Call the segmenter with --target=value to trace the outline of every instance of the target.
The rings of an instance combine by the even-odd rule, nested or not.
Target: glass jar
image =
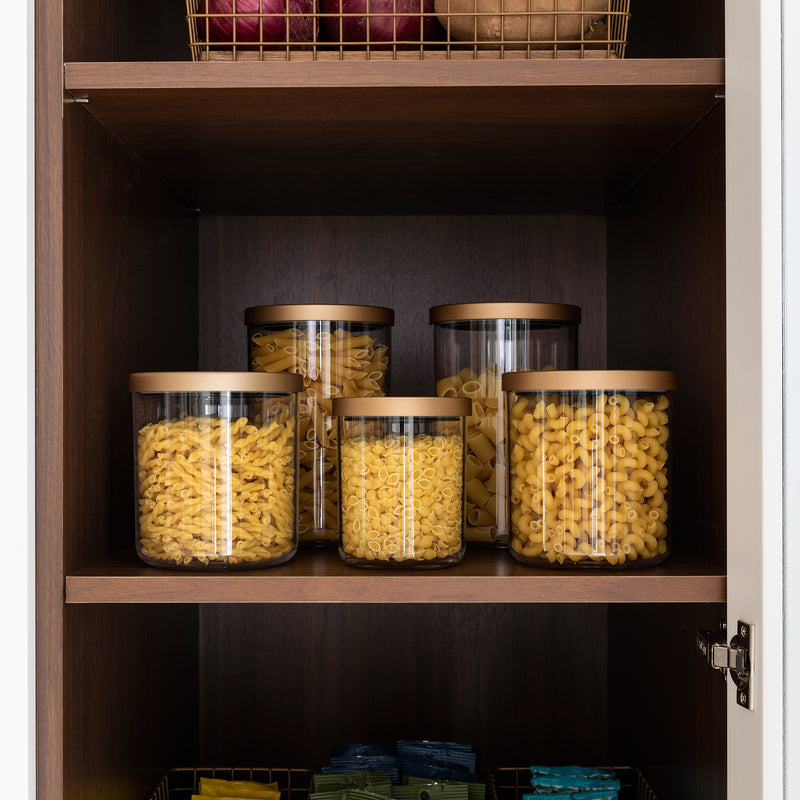
[[[136,549],[141,560],[153,566],[186,569],[242,569],[280,564],[291,558],[297,549],[297,399],[302,383],[300,376],[212,372],[132,373],[129,383],[133,398],[135,498],[136,502]]]
[[[389,393],[389,360],[391,327],[394,321],[393,310],[381,307],[350,305],[272,305],[248,308],[245,312],[248,340],[248,361],[250,370],[264,372],[288,372],[302,375],[303,385],[299,400],[299,466],[300,542],[332,546],[338,541],[338,515],[335,426],[331,414],[333,397],[380,397]]]
[[[332,412],[338,417],[340,517],[339,553],[345,562],[354,566],[381,567],[443,567],[457,564],[464,555],[464,490],[465,420],[470,413],[471,400],[459,398],[380,398],[334,399]]]
[[[473,414],[467,421],[466,506],[466,538],[469,546],[508,546],[509,524],[507,519],[505,422],[501,386],[501,374],[516,370],[577,369],[578,325],[580,321],[580,308],[572,305],[535,303],[466,303],[431,307],[429,318],[434,330],[436,392],[438,396],[461,396],[473,399]]]
[[[503,374],[502,383],[507,395],[509,439],[509,501],[511,528],[510,549],[513,557],[527,564],[598,568],[634,568],[652,566],[664,560],[670,552],[668,518],[670,491],[668,460],[671,452],[670,417],[675,385],[675,373],[656,371],[529,371]]]

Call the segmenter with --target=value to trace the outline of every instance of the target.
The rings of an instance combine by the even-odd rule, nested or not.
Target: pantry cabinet
[[[714,3],[672,2],[668,20],[660,4],[634,1],[625,60],[530,59],[190,62],[182,3],[36,0],[37,796],[50,799],[145,798],[164,770],[178,766],[321,767],[339,742],[427,738],[472,742],[480,771],[538,761],[631,765],[641,768],[662,800],[758,796],[736,792],[758,769],[775,698],[760,689],[754,712],[736,708],[731,685],[695,651],[695,630],[718,628],[732,613],[758,626],[760,675],[775,678],[767,579],[778,555],[767,546],[771,484],[762,395],[774,365],[769,344],[773,261],[757,222],[771,201],[760,133],[770,104],[760,84],[770,30],[757,42],[743,32],[759,4]],[[291,562],[273,569],[222,575],[168,572],[139,563],[133,550],[133,452],[127,375],[134,371],[246,369],[244,307],[266,303],[339,302],[390,306],[396,311],[392,348],[393,387],[398,394],[432,394],[433,364],[428,308],[436,304],[513,299],[580,304],[580,365],[589,368],[670,369],[677,371],[671,558],[650,570],[595,573],[525,568],[503,551],[470,550],[460,566],[438,572],[385,574],[348,568],[334,551],[303,548]],[[757,728],[746,755],[728,758],[728,740],[740,726]],[[726,37],[746,39],[749,56],[726,57]]]

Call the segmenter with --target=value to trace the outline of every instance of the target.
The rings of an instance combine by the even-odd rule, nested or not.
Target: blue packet
[[[555,794],[549,793],[544,794],[542,793],[524,793],[521,800],[543,800],[544,797],[547,800],[572,800],[573,796],[571,793],[559,793]]]
[[[593,790],[598,791],[610,791],[619,792],[621,785],[619,779],[605,780],[575,776],[537,776],[532,778],[531,785],[535,792],[544,793],[581,793]]]
[[[533,776],[541,775],[544,776],[569,776],[589,778],[605,780],[614,780],[615,774],[613,770],[575,766],[531,766],[530,769]]]

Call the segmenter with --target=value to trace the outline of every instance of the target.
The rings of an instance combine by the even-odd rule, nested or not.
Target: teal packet
[[[540,793],[527,793],[522,795],[522,800],[541,800],[545,797],[549,800],[572,800],[575,795],[568,793],[560,793],[554,794],[548,793],[544,794]]]
[[[355,772],[327,773],[313,775],[315,793],[323,793],[346,789],[363,789],[390,797],[392,783],[389,773],[365,771],[357,771]]]
[[[580,793],[590,791],[610,791],[619,792],[621,785],[619,779],[609,780],[603,780],[573,776],[540,776],[532,778],[531,783],[534,792],[549,794],[560,793]]]
[[[618,800],[618,792],[615,790],[590,790],[573,794],[572,796],[574,800]]]
[[[605,780],[612,780],[616,777],[613,770],[575,766],[531,766],[530,769],[532,776],[563,776],[580,777]]]

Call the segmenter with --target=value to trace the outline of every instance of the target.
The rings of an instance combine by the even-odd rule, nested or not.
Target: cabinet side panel
[[[583,367],[600,368],[605,365],[606,318],[605,313],[605,218],[601,216],[548,215],[479,216],[261,217],[203,217],[200,224],[200,360],[203,369],[247,369],[246,336],[242,313],[247,306],[278,303],[350,303],[389,306],[395,310],[391,367],[393,395],[433,394],[434,390],[433,333],[428,320],[428,308],[437,304],[504,300],[572,303],[583,307],[579,357]]]
[[[192,765],[197,749],[197,635],[198,621],[197,606],[192,606],[118,605],[68,606],[65,617],[65,765],[65,800],[106,800],[110,798],[145,798],[166,768]]]
[[[719,632],[719,623],[725,619],[725,605],[652,604],[609,606],[608,626],[609,630],[609,756],[616,763],[626,760],[641,768],[662,800],[722,800],[726,795],[726,686],[719,671],[713,670],[695,649],[695,633],[698,628]]]
[[[666,3],[652,0],[632,0],[626,54],[626,58],[724,58],[725,22],[725,0],[670,0]]]
[[[608,300],[609,338],[609,364],[610,368],[676,370],[678,384],[671,423],[672,443],[670,479],[673,492],[670,523],[675,543],[723,566],[726,558],[725,271],[725,204],[723,108],[718,108],[636,187],[616,213],[609,216]]]
[[[537,758],[545,763],[604,763],[607,757],[606,609],[594,605],[464,606],[413,605],[370,606],[202,606],[200,633],[201,758],[204,762],[248,764],[269,759],[276,765],[305,766],[316,769],[328,763],[334,744],[358,742],[392,744],[399,738],[469,742],[478,756],[477,770],[485,777],[487,768],[504,765],[527,765]]]
[[[128,374],[135,371],[196,369],[197,331],[196,218],[176,204],[147,169],[80,106],[65,106],[65,162],[64,365],[64,543],[66,573],[114,551],[133,546],[133,439]]]

